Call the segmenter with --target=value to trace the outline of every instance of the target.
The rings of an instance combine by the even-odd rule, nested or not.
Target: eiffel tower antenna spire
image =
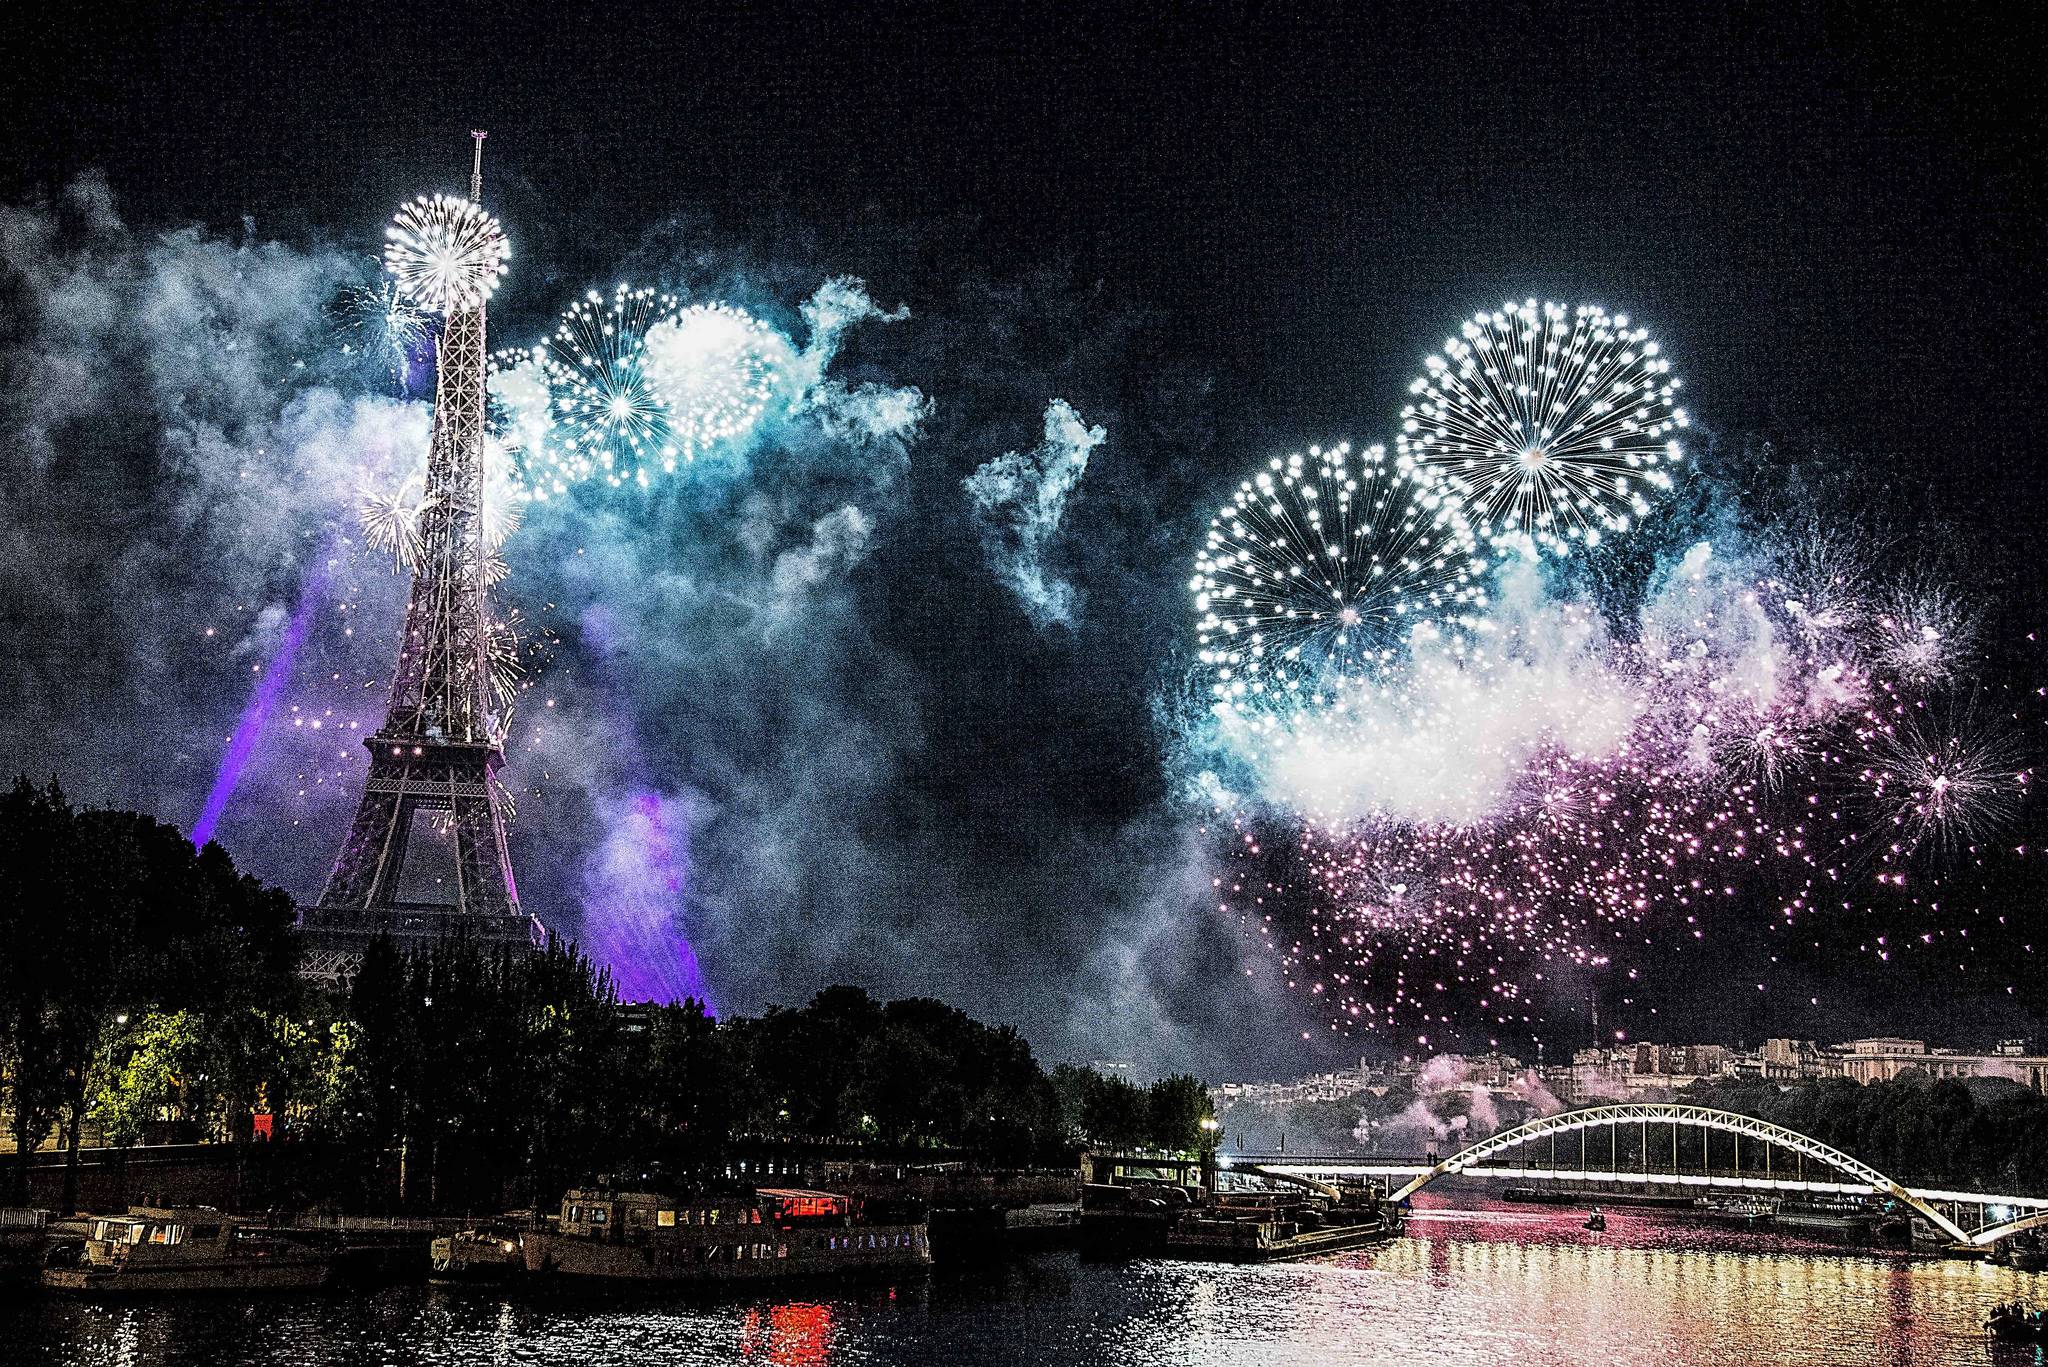
[[[471,135],[474,141],[474,150],[472,172],[470,187],[470,198],[473,203],[481,203],[481,160],[484,140],[487,136],[487,131],[473,128]]]

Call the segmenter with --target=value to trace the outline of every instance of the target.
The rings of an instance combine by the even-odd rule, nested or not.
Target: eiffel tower
[[[422,200],[402,211],[394,240],[408,227],[406,212],[419,210],[411,226],[425,243],[416,279],[399,278],[418,303],[443,313],[425,491],[417,524],[413,579],[386,720],[365,742],[372,758],[358,808],[317,904],[299,912],[305,942],[301,974],[335,981],[351,975],[368,944],[383,935],[409,950],[459,931],[486,943],[543,947],[548,933],[539,920],[522,911],[508,853],[503,810],[493,777],[503,761],[501,719],[492,707],[483,515],[486,412],[486,298],[501,271],[505,245],[496,223],[480,209],[482,132],[476,131],[469,202]],[[418,815],[432,814],[431,836],[453,845],[452,869],[426,897],[405,878]]]

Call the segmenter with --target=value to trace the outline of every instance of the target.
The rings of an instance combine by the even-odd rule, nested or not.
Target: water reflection
[[[740,1362],[769,1364],[773,1367],[822,1367],[830,1361],[834,1319],[832,1307],[823,1303],[801,1302],[769,1306],[765,1313],[757,1307],[746,1310],[740,1334]]]
[[[1879,1364],[2040,1362],[2037,1351],[1992,1350],[1980,1327],[1990,1306],[2005,1299],[2048,1301],[2048,1279],[1980,1265],[1863,1254],[1616,1208],[1604,1234],[1586,1232],[1574,1210],[1509,1206],[1419,1210],[1404,1239],[1314,1263],[1241,1267],[1155,1262],[1097,1265],[1066,1254],[852,1290],[734,1300],[567,1298],[402,1286],[380,1292],[108,1307],[0,1290],[0,1363],[163,1367],[439,1367],[482,1363],[612,1367],[650,1363],[825,1367],[962,1362],[1058,1367],[1158,1364],[1553,1364]]]

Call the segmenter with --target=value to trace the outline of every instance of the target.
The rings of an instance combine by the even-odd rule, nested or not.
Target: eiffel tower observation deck
[[[420,307],[441,314],[432,432],[408,608],[385,721],[365,742],[371,761],[357,810],[316,906],[300,908],[305,976],[333,981],[349,976],[369,944],[383,936],[410,950],[457,932],[488,944],[543,947],[546,928],[521,907],[508,851],[503,806],[494,775],[503,762],[502,717],[493,704],[483,508],[486,413],[486,300],[503,272],[507,244],[496,220],[480,207],[482,132],[476,132],[469,198],[426,196],[402,208],[391,231],[385,260],[401,288]]]

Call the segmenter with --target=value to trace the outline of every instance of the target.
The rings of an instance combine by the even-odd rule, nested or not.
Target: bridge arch
[[[1761,1139],[1820,1162],[1911,1208],[1960,1244],[1981,1243],[1935,1207],[1866,1163],[1809,1137],[1756,1118],[1706,1107],[1669,1103],[1633,1103],[1588,1108],[1540,1118],[1486,1138],[1446,1158],[1389,1195],[1389,1201],[1403,1200],[1441,1176],[1458,1173],[1505,1150],[1562,1133],[1645,1123],[1684,1125]],[[2018,1232],[2024,1221],[2000,1227],[2005,1233]],[[2029,1217],[2047,1225],[2048,1217]]]
[[[2048,1228],[2048,1211],[2037,1211],[2031,1214],[1984,1227],[1970,1236],[1968,1242],[1979,1247],[1989,1247],[2006,1238],[2029,1230]]]

